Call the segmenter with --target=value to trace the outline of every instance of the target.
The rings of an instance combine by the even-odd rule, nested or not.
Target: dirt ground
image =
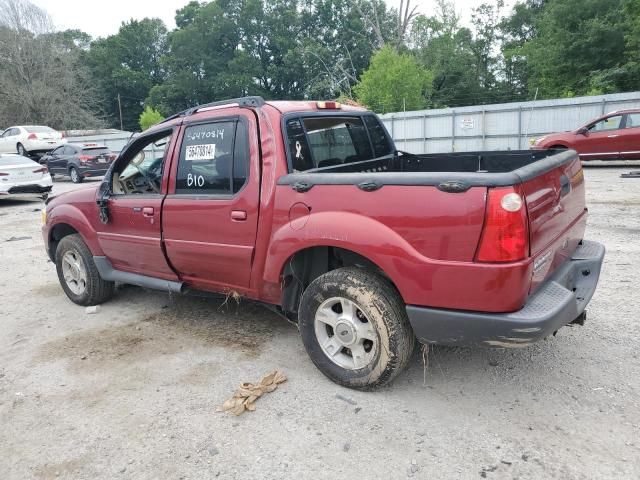
[[[522,350],[433,348],[424,380],[422,359],[417,352],[410,368],[388,387],[376,393],[359,393],[332,384],[310,363],[295,328],[258,304],[174,296],[133,287],[120,287],[115,298],[91,316],[67,299],[59,286],[54,266],[46,257],[40,233],[40,201],[0,201],[0,479],[210,479],[303,479],[372,478],[609,479],[640,479],[640,297],[637,291],[640,267],[640,179],[621,179],[618,175],[633,168],[597,166],[586,169],[590,220],[587,237],[605,243],[609,252],[585,327],[563,328],[557,336]],[[256,402],[257,410],[237,417],[215,411],[242,381],[255,381],[276,368],[285,372],[289,381]],[[55,183],[56,192],[85,187],[64,181]]]

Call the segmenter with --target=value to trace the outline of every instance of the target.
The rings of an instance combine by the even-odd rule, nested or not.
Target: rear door
[[[235,114],[222,117],[185,123],[180,143],[176,150],[177,158],[173,163],[169,192],[164,202],[162,219],[164,244],[168,258],[183,280],[196,287],[219,292],[228,288],[246,293],[250,288],[250,277],[258,223],[260,181],[256,118],[246,110],[234,109]]]
[[[623,125],[623,115],[619,114],[607,117],[596,122],[588,127],[588,131],[584,134],[578,134],[576,137],[575,147],[582,158],[587,159],[604,159],[603,160],[619,158],[620,152],[620,137]]]
[[[625,115],[625,127],[621,132],[620,136],[621,142],[621,158],[630,159],[640,159],[640,112],[636,113],[630,113]]]
[[[0,138],[0,153],[17,153],[17,139],[20,133],[19,129],[15,128],[10,128],[5,131]]]

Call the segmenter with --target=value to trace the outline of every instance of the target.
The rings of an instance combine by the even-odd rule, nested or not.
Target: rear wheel
[[[82,176],[80,175],[75,167],[70,167],[69,172],[70,177],[73,183],[81,183],[83,180]]]
[[[104,302],[112,297],[115,286],[114,282],[106,281],[101,278],[93,260],[93,256],[79,234],[65,236],[59,243],[56,250],[56,269],[61,286],[70,300],[79,305],[85,306],[96,305]]]
[[[314,280],[305,291],[301,302],[299,327],[304,345],[313,363],[331,380],[343,386],[364,390],[371,390],[387,384],[406,367],[412,355],[415,339],[406,314],[405,306],[400,296],[390,282],[381,276],[358,268],[348,267],[329,272]]]
[[[18,143],[16,148],[17,150],[18,155],[25,156],[29,155],[28,154],[24,147],[21,143]]]

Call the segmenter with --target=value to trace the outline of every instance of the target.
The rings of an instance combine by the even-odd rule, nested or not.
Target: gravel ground
[[[591,213],[587,237],[607,244],[606,263],[584,327],[564,328],[557,336],[522,350],[432,348],[426,373],[418,353],[407,370],[390,386],[376,393],[351,392],[328,381],[309,361],[295,328],[258,304],[173,296],[126,286],[94,316],[67,300],[42,247],[39,201],[0,201],[0,470],[2,479],[99,478],[173,479],[428,478],[487,478],[636,479],[640,477],[640,298],[634,289],[640,268],[640,179],[619,179],[630,167],[587,168],[588,200]],[[255,381],[276,368],[288,375],[288,381],[255,403],[258,410],[236,417],[215,410],[244,381]],[[85,187],[57,181],[55,191]]]

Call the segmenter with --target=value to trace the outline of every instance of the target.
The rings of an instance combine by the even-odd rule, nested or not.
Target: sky
[[[145,17],[157,17],[162,19],[170,30],[175,28],[174,16],[176,10],[187,4],[190,0],[30,0],[34,3],[44,9],[50,14],[57,29],[61,30],[77,28],[88,33],[93,37],[102,37],[117,33],[121,23],[130,19],[141,19]],[[483,2],[478,0],[455,0],[456,9],[461,16],[463,24],[469,24],[471,9]],[[421,13],[430,14],[434,9],[435,0],[413,0],[413,4],[418,6]],[[384,0],[391,6],[399,6],[400,0]],[[504,3],[511,7],[516,0],[508,0]]]

